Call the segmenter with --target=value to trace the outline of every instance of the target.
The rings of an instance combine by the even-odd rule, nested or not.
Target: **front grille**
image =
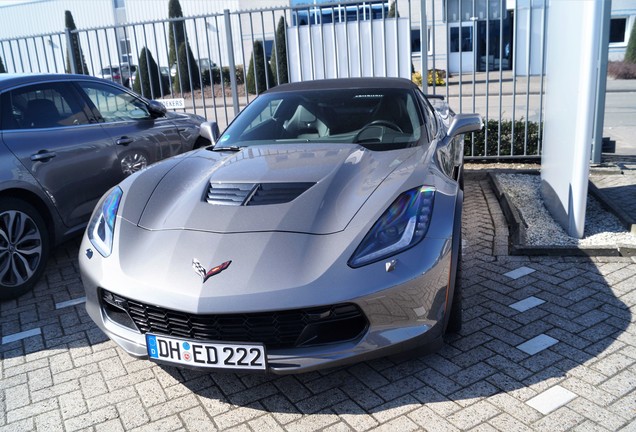
[[[185,313],[150,305],[124,298],[102,289],[102,301],[110,306],[114,303],[128,314],[140,332],[206,341],[247,342],[263,343],[268,349],[303,347],[342,342],[357,339],[367,328],[369,322],[356,304],[343,304],[302,309],[257,313],[235,314],[212,314],[202,315]]]
[[[206,200],[209,204],[219,205],[246,206],[280,204],[286,203],[295,199],[316,183],[263,183],[259,184],[245,183],[213,183],[211,182],[208,189]]]

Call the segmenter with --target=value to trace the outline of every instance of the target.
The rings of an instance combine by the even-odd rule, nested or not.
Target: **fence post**
[[[428,94],[428,27],[426,7],[426,0],[421,0],[420,13],[420,43],[421,61],[420,70],[421,68],[422,83],[421,88],[424,94]],[[433,71],[433,81],[435,84],[435,71]],[[411,15],[409,10],[409,12],[409,18]]]
[[[238,90],[236,76],[236,68],[234,56],[232,29],[230,15],[230,11],[225,8],[224,13],[228,55],[230,75],[230,79],[233,103],[234,111],[234,115],[237,116],[240,110],[239,107]],[[244,75],[245,73],[245,64],[244,66]]]
[[[75,59],[72,39],[71,30],[67,27],[65,31],[67,46],[67,57],[69,60],[69,62],[72,75],[77,73],[76,57]]]

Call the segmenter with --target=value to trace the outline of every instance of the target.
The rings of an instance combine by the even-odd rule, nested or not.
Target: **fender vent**
[[[245,183],[211,183],[207,195],[207,202],[211,204],[218,205],[248,206],[261,205],[281,204],[291,202],[315,184],[316,183],[263,183],[259,184]]]

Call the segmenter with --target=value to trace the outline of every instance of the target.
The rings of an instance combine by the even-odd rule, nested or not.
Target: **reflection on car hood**
[[[141,227],[152,230],[183,229],[222,233],[276,231],[324,234],[342,231],[381,182],[406,159],[414,153],[414,149],[374,152],[357,145],[293,144],[249,147],[233,153],[202,150],[192,153],[169,171],[158,183],[147,203],[139,221]],[[309,188],[289,202],[278,204],[256,205],[222,205],[210,203],[206,200],[211,183],[215,185],[232,184],[246,184],[250,186],[258,184],[309,184]],[[139,197],[128,197],[133,200]]]

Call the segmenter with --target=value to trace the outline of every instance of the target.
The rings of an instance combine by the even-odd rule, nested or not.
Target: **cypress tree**
[[[7,71],[4,65],[1,56],[0,58],[0,73],[7,73]]]
[[[278,23],[275,38],[275,42],[270,60],[270,64],[272,72],[277,79],[275,83],[280,84],[289,83],[288,75],[286,37],[286,23],[284,17],[281,16]]]
[[[396,2],[397,1],[393,0],[390,6],[387,18],[399,18],[400,16],[396,6]]]
[[[186,41],[185,22],[183,21],[175,21],[173,22],[169,22],[169,65],[173,65],[177,59],[177,49]],[[183,17],[182,9],[179,0],[169,0],[169,18],[178,18]]]
[[[267,85],[268,82],[270,87],[275,87],[275,82],[269,63],[264,63],[264,53],[262,41],[254,41],[253,54],[251,57],[247,77],[247,89],[250,94],[259,94],[263,92],[268,88]]]
[[[82,50],[80,45],[79,36],[77,33],[71,33],[71,47],[70,52],[67,48],[66,59],[66,73],[72,73],[71,62],[71,54],[76,68],[76,73],[89,75],[89,73]],[[72,15],[70,11],[66,9],[65,14],[65,27],[72,31],[77,29]]]
[[[133,90],[145,97],[150,98],[157,98],[163,96],[162,91],[162,87],[160,83],[161,79],[158,66],[151,52],[145,46],[140,53],[137,72],[133,86]],[[164,93],[170,92],[166,85],[163,89]]]
[[[188,43],[184,42],[179,47],[178,53],[177,70],[173,83],[175,93],[186,92],[200,88],[200,75],[198,66]],[[190,66],[190,74],[188,74],[188,61]]]
[[[636,64],[636,22],[632,27],[632,28],[625,54],[624,61],[628,63]]]

